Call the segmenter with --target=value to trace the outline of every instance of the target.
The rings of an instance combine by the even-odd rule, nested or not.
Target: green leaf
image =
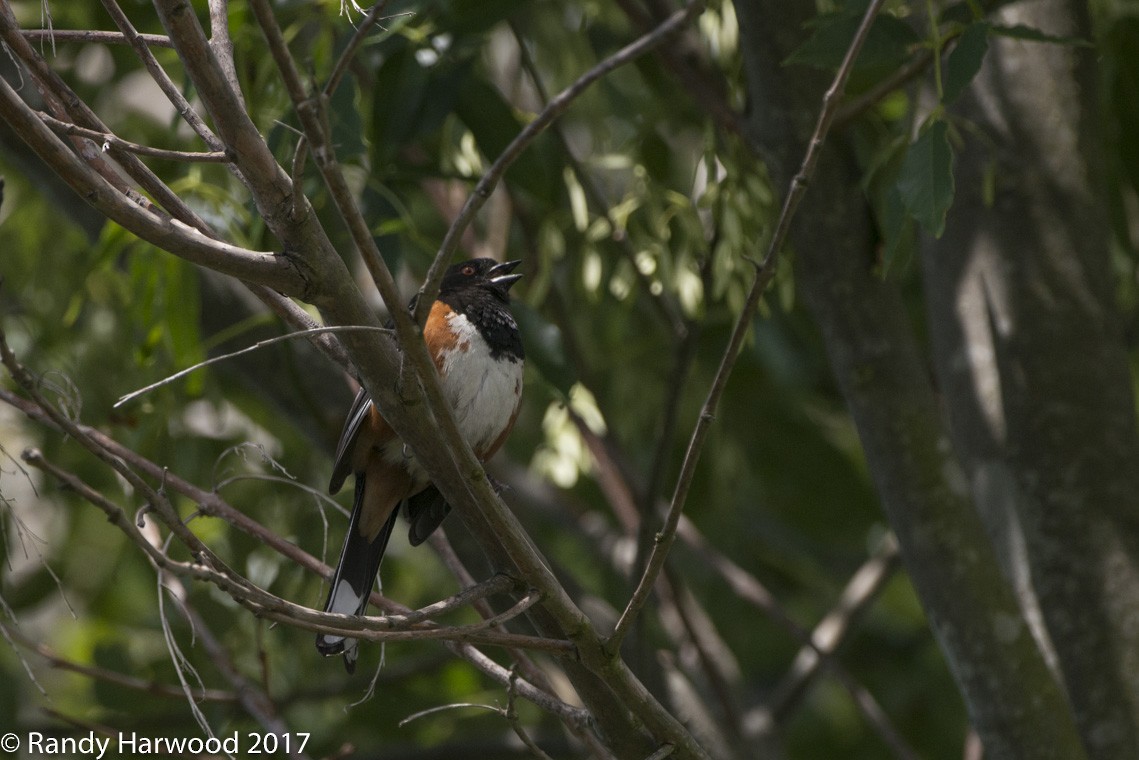
[[[198,279],[190,265],[180,259],[168,257],[165,265],[164,290],[165,322],[170,342],[171,358],[175,366],[181,367],[193,365],[204,358],[200,333]],[[200,393],[204,382],[204,373],[195,373],[186,380],[187,391],[192,394]]]
[[[988,48],[989,25],[982,22],[969,25],[962,34],[957,45],[948,58],[946,65],[942,101],[947,105],[953,103],[969,85],[979,71]]]
[[[799,64],[827,70],[838,69],[861,22],[861,15],[847,12],[824,14],[815,21],[813,34],[784,61],[785,65]],[[905,23],[896,17],[887,14],[876,17],[856,61],[855,69],[863,69],[896,66],[908,59],[910,47],[920,41],[914,31]]]
[[[1072,36],[1062,36],[1052,35],[1035,28],[1020,24],[1009,26],[991,25],[989,28],[992,34],[1027,41],[1040,42],[1085,47],[1091,47],[1092,43],[1084,38]]]
[[[880,213],[880,226],[882,230],[883,242],[880,254],[881,268],[883,276],[890,272],[899,258],[899,253],[911,250],[913,245],[913,221],[906,208],[896,185],[887,194]]]
[[[471,81],[461,89],[454,107],[455,114],[471,131],[480,150],[486,158],[488,165],[496,159],[523,128],[524,124],[511,106],[494,87],[482,81]],[[556,171],[548,162],[549,152],[543,147],[549,145],[540,138],[522,153],[507,172],[507,176],[513,184],[541,199],[561,198],[561,166]]]
[[[420,64],[415,55],[415,49],[400,40],[392,42],[393,49],[376,75],[373,89],[384,96],[373,99],[372,118],[372,141],[376,154],[373,158],[374,165],[385,166],[395,158],[406,145],[436,133],[452,110],[469,76],[470,64],[466,61],[447,61],[428,67]]]
[[[943,120],[938,120],[922,133],[910,147],[902,166],[897,184],[903,205],[912,217],[930,234],[939,237],[944,230],[946,215],[954,197],[953,153],[947,137],[948,125]]]

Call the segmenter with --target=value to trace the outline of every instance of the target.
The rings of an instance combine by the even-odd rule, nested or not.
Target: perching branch
[[[297,564],[326,578],[332,569],[290,542],[284,540],[224,501],[215,493],[199,489],[100,432],[76,423],[72,429],[63,428],[41,405],[20,398],[0,388],[0,400],[41,423],[96,442],[113,457],[121,458],[132,468],[151,478],[162,481],[167,488],[194,501],[203,513],[221,518]],[[86,500],[103,510],[115,525],[140,546],[153,562],[174,572],[191,566],[174,563],[150,544],[138,531],[137,525],[124,511],[73,475],[49,463],[36,450],[25,453],[28,462],[43,469]],[[526,681],[515,686],[523,697],[580,729],[588,724],[587,714],[552,697],[549,692]],[[468,661],[482,672],[505,686],[508,682],[508,673],[460,636],[455,640],[444,637],[441,642],[456,655]],[[392,613],[395,619],[421,621],[426,617],[373,592],[371,602]],[[451,600],[444,600],[442,607],[449,609],[457,605],[458,599],[469,600],[498,588],[507,580],[499,576],[475,592],[461,593]],[[508,649],[536,642],[532,637],[515,637],[508,635],[500,638]],[[196,573],[207,582],[214,580],[207,571]],[[370,634],[360,632],[348,634],[366,639]],[[321,630],[345,632],[344,628],[326,628]],[[477,636],[472,636],[472,642],[481,639]]]
[[[620,661],[614,662],[601,651],[596,632],[556,579],[514,517],[499,500],[454,422],[448,403],[442,397],[436,371],[416,328],[403,310],[389,273],[380,256],[368,226],[363,220],[335,160],[324,125],[320,102],[307,98],[272,11],[264,0],[254,0],[252,7],[302,123],[312,153],[332,197],[392,315],[401,349],[405,378],[418,380],[418,386],[403,382],[404,403],[419,403],[419,390],[435,423],[430,432],[405,426],[404,411],[387,403],[391,390],[366,382],[385,416],[416,455],[449,501],[488,550],[499,555],[505,564],[545,596],[543,604],[534,608],[534,615],[548,615],[550,625],[542,633],[556,637],[558,628],[573,640],[579,651],[590,650],[582,659],[589,676],[582,672],[574,686],[588,690],[594,699],[619,699],[611,708],[595,710],[599,721],[621,722],[605,732],[613,739],[628,742],[637,736],[621,703],[634,705],[639,717],[653,733],[670,739],[691,756],[702,757],[704,753],[683,726],[649,694]]]

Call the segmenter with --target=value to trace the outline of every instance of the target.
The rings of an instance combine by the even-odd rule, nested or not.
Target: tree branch
[[[677,527],[704,443],[724,388],[737,358],[762,294],[774,277],[777,261],[790,229],[791,223],[813,172],[855,60],[874,20],[885,0],[873,0],[868,7],[830,87],[825,95],[814,131],[798,172],[792,180],[765,256],[758,268],[743,309],[736,323],[690,441],[663,528],[658,533],[644,573],[606,645],[610,651],[616,652],[636,616],[647,601],[657,577],[661,571],[675,537]]]
[[[22,36],[31,41],[47,40],[64,41],[75,41],[99,44],[130,44],[130,40],[121,32],[90,30],[30,29],[25,29],[20,32]],[[138,38],[151,47],[170,48],[174,46],[166,35],[146,34],[139,34]]]
[[[246,280],[254,281],[284,292],[303,296],[309,289],[309,285],[289,257],[252,251],[212,239],[174,219],[163,218],[132,203],[108,183],[89,169],[43,122],[19,97],[5,81],[0,80],[0,115],[26,143],[86,201],[106,216],[145,240],[188,261]],[[4,24],[4,14],[0,13],[0,25]]]
[[[215,163],[224,163],[230,160],[224,151],[200,152],[192,152],[161,149],[135,143],[122,139],[111,133],[89,129],[61,121],[41,111],[38,116],[54,131],[60,134],[85,137],[102,145],[104,150],[114,147],[129,152],[162,159],[186,162]]]

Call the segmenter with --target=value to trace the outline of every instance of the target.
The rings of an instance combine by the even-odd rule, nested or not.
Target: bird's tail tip
[[[358,643],[353,639],[346,639],[342,637],[323,634],[319,634],[316,638],[316,649],[323,655],[327,657],[341,655],[346,669],[350,675],[354,673],[356,663],[358,656]]]

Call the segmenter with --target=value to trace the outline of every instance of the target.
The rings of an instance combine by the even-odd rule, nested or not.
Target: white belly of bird
[[[452,313],[446,318],[458,340],[453,348],[444,352],[441,358],[441,373],[444,394],[451,405],[461,434],[475,451],[485,451],[499,437],[517,408],[521,394],[523,379],[523,364],[521,360],[491,356],[490,348],[476,327],[462,313]]]
[[[502,433],[519,404],[523,382],[523,362],[518,359],[491,356],[490,348],[475,325],[460,313],[452,313],[446,318],[457,339],[453,347],[443,352],[439,359],[443,393],[452,408],[461,435],[476,452],[486,451]],[[385,457],[404,460],[418,482],[426,484],[428,477],[407,448],[397,444],[386,452]]]

